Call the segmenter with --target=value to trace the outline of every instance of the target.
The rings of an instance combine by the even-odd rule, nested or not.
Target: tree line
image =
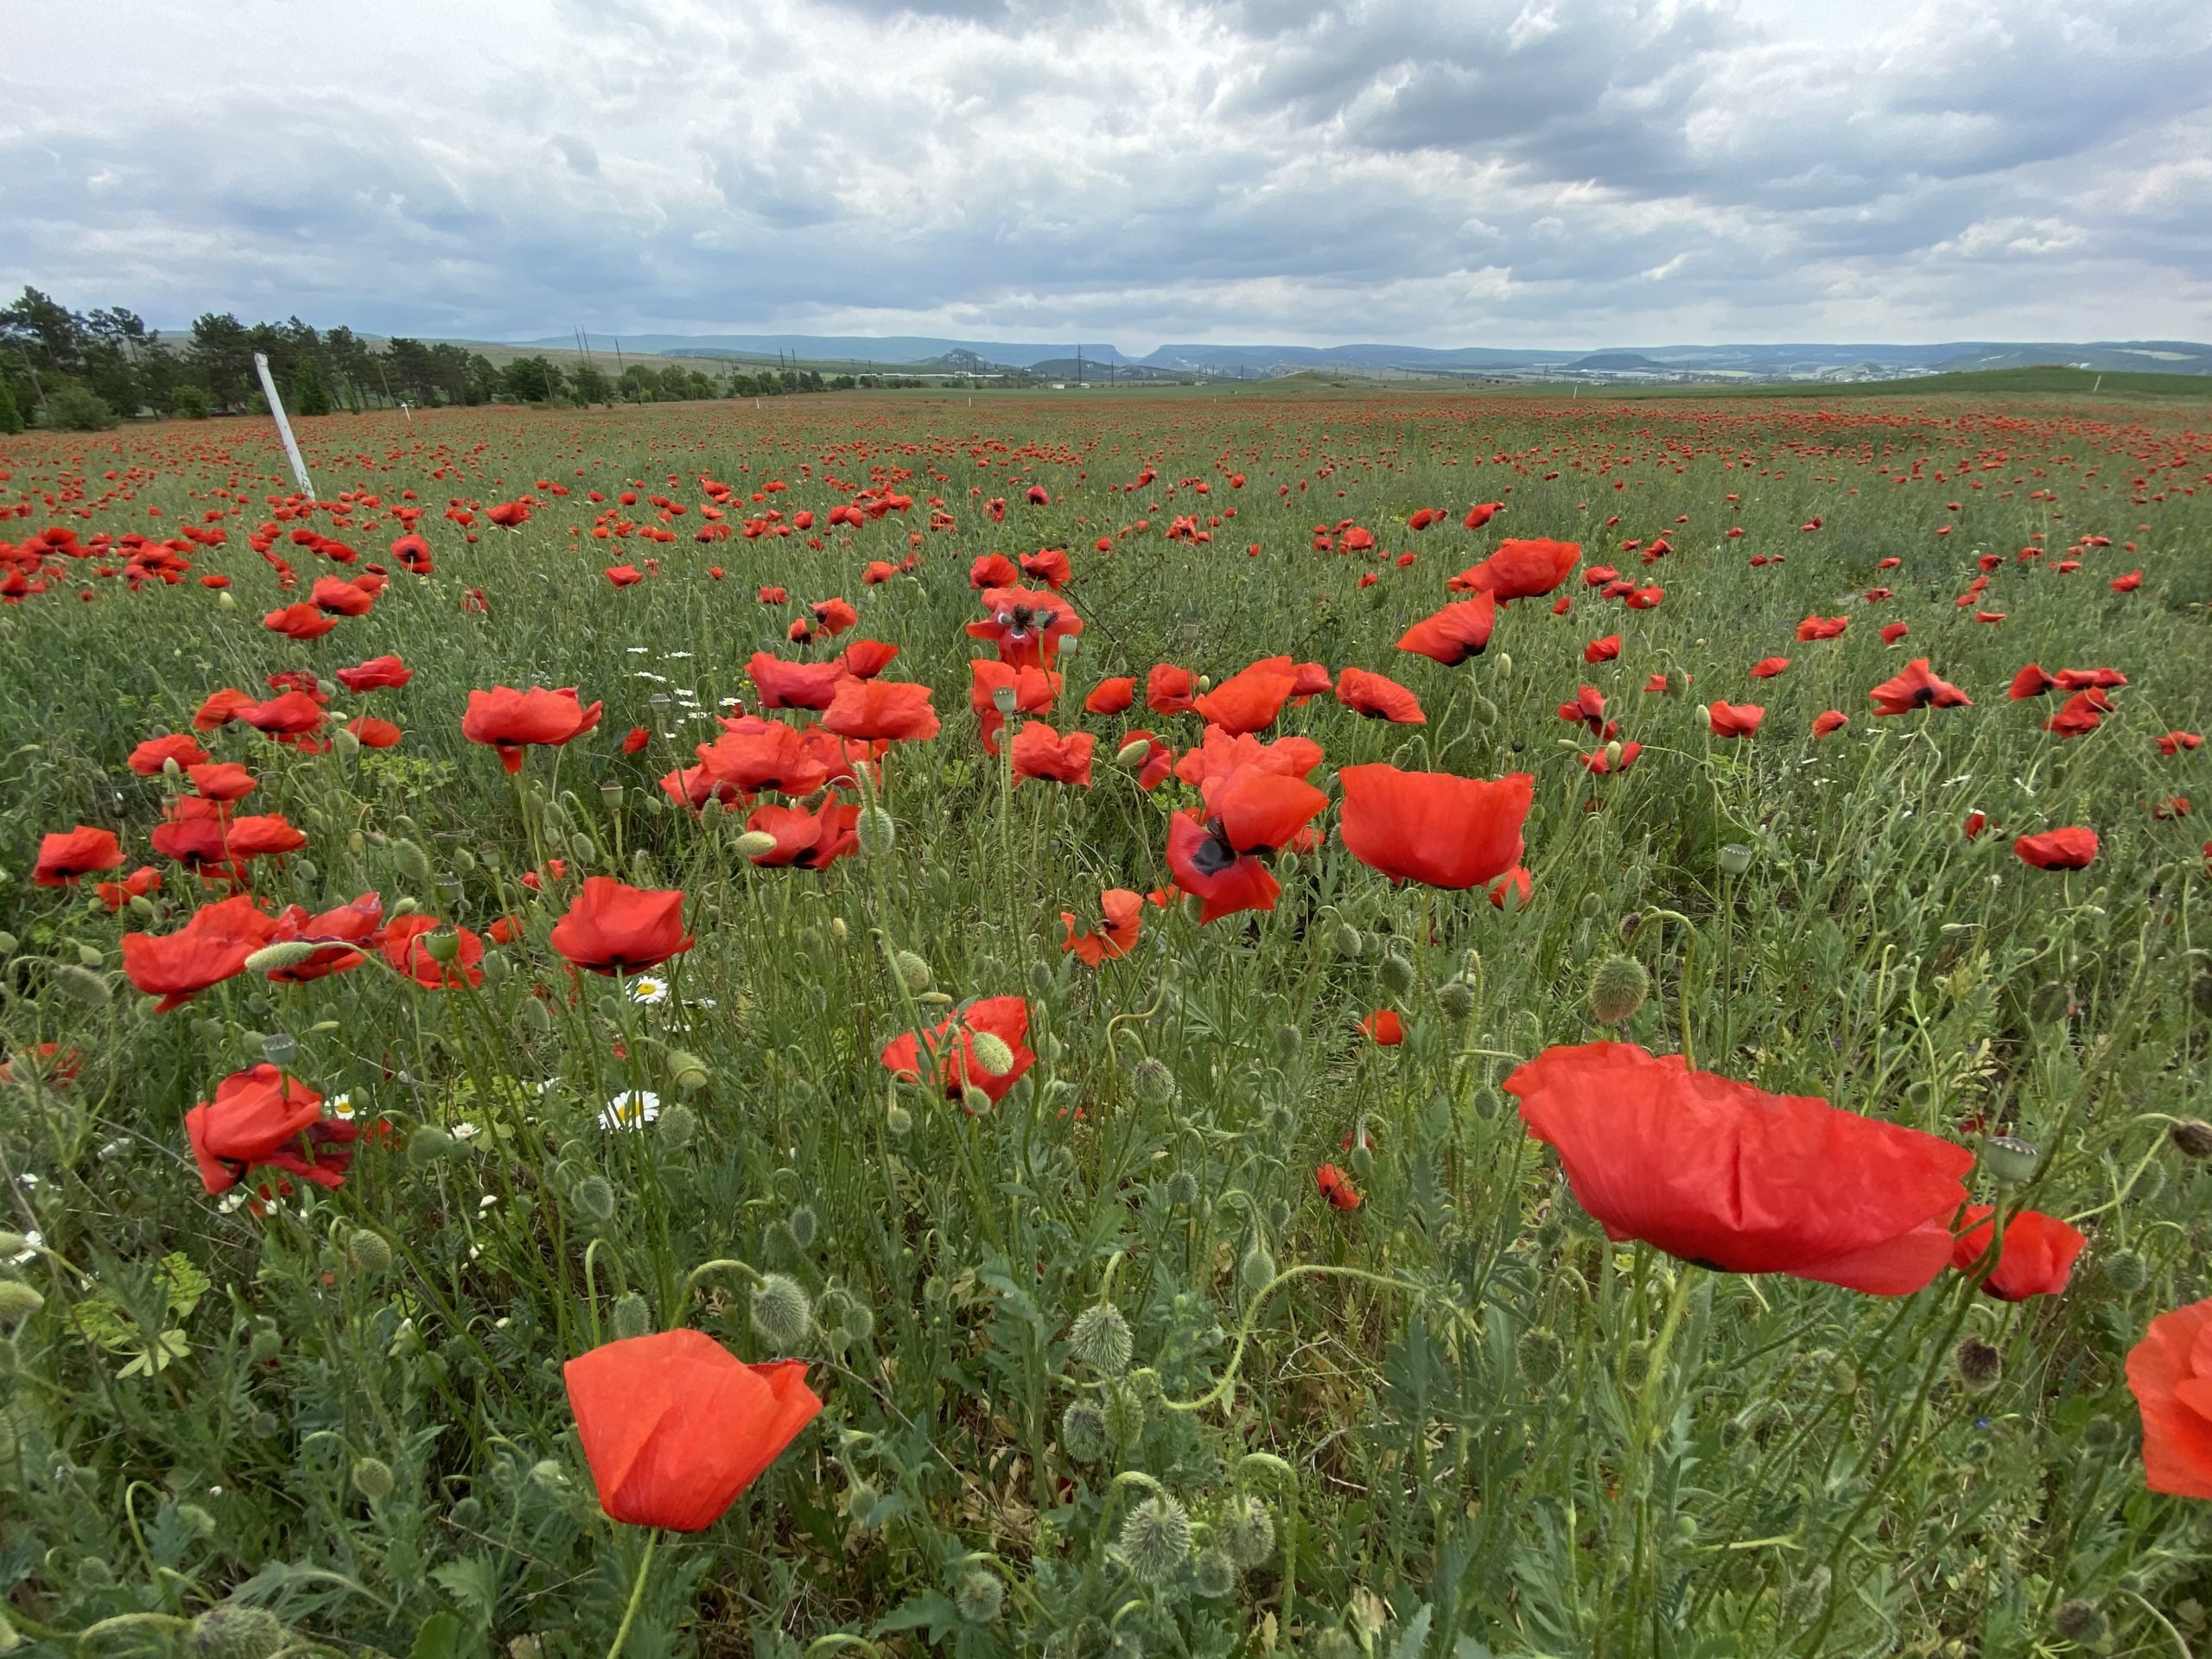
[[[393,336],[378,346],[344,326],[321,330],[297,319],[248,324],[230,314],[203,313],[181,336],[149,328],[137,315],[119,307],[79,314],[28,285],[20,297],[0,310],[0,434],[21,431],[28,422],[65,429],[102,429],[133,416],[201,418],[220,414],[266,412],[252,358],[264,353],[288,410],[300,416],[397,407],[510,403],[546,405],[702,400],[923,384],[912,377],[823,375],[812,370],[734,368],[716,375],[701,368],[628,364],[613,375],[591,359],[556,362],[541,355],[518,357],[501,366],[460,345]]]

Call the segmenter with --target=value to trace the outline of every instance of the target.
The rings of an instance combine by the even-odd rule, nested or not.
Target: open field
[[[2212,718],[2212,410],[2047,387],[1938,401],[1924,382],[1888,397],[1633,398],[1428,392],[827,396],[553,413],[480,407],[302,423],[318,500],[297,495],[271,431],[245,420],[0,439],[0,1614],[38,1654],[908,1655],[2185,1655],[2212,1641],[2212,899],[2201,734]]]

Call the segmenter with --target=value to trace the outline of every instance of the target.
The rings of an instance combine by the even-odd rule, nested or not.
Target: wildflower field
[[[556,413],[493,407],[302,422],[313,500],[263,421],[0,439],[0,1651],[119,1656],[1116,1655],[2190,1655],[2212,1645],[2211,893],[2201,738],[2212,709],[2212,409],[2176,403],[1202,394],[846,396]]]

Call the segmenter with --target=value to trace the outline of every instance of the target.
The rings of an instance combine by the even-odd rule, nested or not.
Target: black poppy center
[[[1229,840],[1221,821],[1217,819],[1209,823],[1207,837],[1194,849],[1192,861],[1193,867],[1200,874],[1210,876],[1219,874],[1234,865],[1240,855]]]

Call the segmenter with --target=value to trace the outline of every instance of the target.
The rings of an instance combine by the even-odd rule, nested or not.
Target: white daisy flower
[[[650,976],[640,976],[628,981],[626,989],[630,1000],[635,1004],[645,1006],[657,1005],[665,1001],[670,994],[671,986],[668,981]]]
[[[659,1111],[659,1098],[656,1093],[647,1090],[629,1090],[613,1097],[603,1109],[601,1119],[602,1127],[610,1130],[634,1128],[657,1120]]]
[[[455,1141],[467,1141],[474,1138],[480,1133],[480,1126],[473,1122],[462,1121],[450,1126],[448,1132]]]
[[[35,1228],[22,1233],[23,1247],[8,1259],[10,1266],[22,1266],[32,1261],[45,1246],[42,1233]]]
[[[355,1109],[349,1092],[342,1092],[328,1098],[326,1103],[328,1116],[342,1122],[352,1122],[355,1116]]]

